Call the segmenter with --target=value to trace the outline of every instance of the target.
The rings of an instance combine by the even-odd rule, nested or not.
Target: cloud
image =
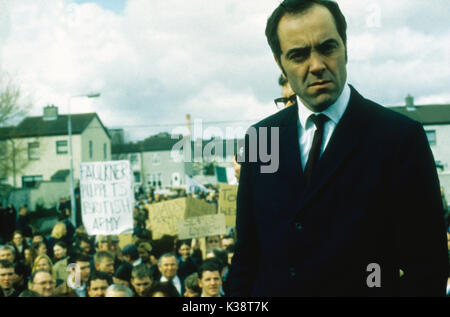
[[[34,97],[33,115],[39,115],[46,104],[57,104],[63,114],[67,109],[68,96],[100,90],[103,95],[98,99],[72,99],[72,112],[97,112],[106,126],[113,127],[125,127],[133,139],[146,137],[152,133],[173,128],[172,123],[184,123],[187,113],[206,122],[242,120],[247,125],[276,111],[272,101],[280,93],[277,81],[279,72],[266,41],[264,31],[266,20],[279,1],[268,0],[236,0],[218,1],[196,0],[128,0],[125,8],[120,14],[104,8],[101,3],[73,3],[68,0],[26,0],[5,2],[0,0],[0,69],[12,75],[25,91]],[[440,100],[448,103],[450,34],[446,14],[450,6],[447,0],[430,0],[367,1],[338,0],[348,21],[349,81],[367,97],[386,105],[400,104],[409,92],[418,100]]]

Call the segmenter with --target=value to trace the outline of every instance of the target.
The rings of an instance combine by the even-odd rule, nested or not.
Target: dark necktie
[[[324,130],[324,123],[329,119],[325,114],[314,115],[314,114],[309,117],[313,121],[317,128],[314,135],[312,145],[309,153],[307,162],[305,168],[304,174],[308,185],[311,183],[313,173],[318,161],[319,161],[322,142]]]

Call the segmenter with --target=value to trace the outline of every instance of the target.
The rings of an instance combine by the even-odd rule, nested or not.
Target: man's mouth
[[[327,80],[319,80],[321,81],[317,81],[309,85],[309,87],[315,87],[319,88],[324,87],[331,83],[331,81]]]

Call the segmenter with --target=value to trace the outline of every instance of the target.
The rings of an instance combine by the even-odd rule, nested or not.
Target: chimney
[[[191,119],[190,114],[186,114],[186,122],[188,134],[187,135],[189,138],[191,135]]]
[[[43,118],[44,121],[50,121],[57,120],[58,118],[58,109],[56,106],[52,105],[47,105],[49,106],[44,107]]]
[[[405,98],[406,108],[408,111],[412,111],[416,110],[415,106],[414,105],[414,99],[409,93],[408,96]]]

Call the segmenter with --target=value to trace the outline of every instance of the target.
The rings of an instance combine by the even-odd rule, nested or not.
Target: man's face
[[[161,275],[168,279],[171,279],[175,277],[177,273],[178,265],[176,260],[174,256],[170,257],[164,257],[161,259],[161,263],[158,267],[158,268],[161,273]]]
[[[220,237],[218,236],[211,236],[206,238],[206,247],[207,249],[211,247],[216,246],[220,247]]]
[[[146,277],[142,279],[137,278],[133,278],[132,277],[131,282],[136,292],[140,297],[144,297],[150,288],[152,284],[152,280],[148,277]]]
[[[0,251],[0,260],[7,260],[13,263],[14,263],[14,255],[12,251],[8,249],[5,249]]]
[[[19,246],[23,244],[23,238],[21,234],[15,234],[13,238],[13,243],[17,246]]]
[[[201,289],[202,287],[202,292],[203,296],[208,297],[216,297],[220,295],[220,288],[222,284],[222,282],[220,274],[218,271],[205,271],[202,273],[202,277],[203,278],[199,279],[199,285]]]
[[[48,297],[52,295],[54,290],[55,285],[53,281],[50,273],[46,272],[40,272],[35,275],[34,281],[31,284],[31,290],[32,290],[40,294],[40,295],[44,297]]]
[[[56,259],[61,259],[65,257],[66,257],[67,253],[67,249],[65,249],[58,245],[55,245],[53,249],[54,251],[54,255]]]
[[[286,82],[281,88],[281,96],[285,98],[288,98],[295,94],[295,93],[292,89],[289,83],[290,82]],[[286,103],[286,107],[288,107],[294,104],[295,103],[291,100],[290,100]],[[223,239],[222,242],[223,244]],[[225,246],[224,247],[225,249]]]
[[[90,267],[90,263],[86,261],[77,261],[76,263],[78,266],[80,270],[80,276],[81,282],[85,283],[88,282],[90,275],[91,271]]]
[[[47,253],[47,248],[45,244],[44,243],[40,244],[40,245],[38,249],[38,255],[46,255]]]
[[[288,14],[282,17],[278,26],[278,33],[282,52],[279,61],[283,67],[289,82],[293,90],[310,110],[317,112],[323,111],[335,102],[341,93],[346,80],[346,57],[344,44],[336,28],[332,15],[325,7],[315,4],[312,8],[300,14]]]
[[[108,258],[103,258],[100,262],[96,264],[96,267],[98,271],[104,272],[109,274],[113,274],[114,272],[114,262],[112,259]]]
[[[108,287],[109,286],[107,281],[105,280],[98,279],[96,280],[92,280],[88,289],[88,293],[89,297],[104,297],[105,295],[106,290]]]
[[[15,275],[14,268],[12,267],[10,268],[0,268],[0,287],[5,290],[8,290],[12,288],[15,279]]]
[[[81,250],[82,248],[83,253],[87,255],[88,254],[90,253],[90,244],[84,241],[81,241],[80,246]]]
[[[33,235],[32,242],[34,242],[39,243],[44,241],[43,236],[39,235],[35,235],[34,237]]]

